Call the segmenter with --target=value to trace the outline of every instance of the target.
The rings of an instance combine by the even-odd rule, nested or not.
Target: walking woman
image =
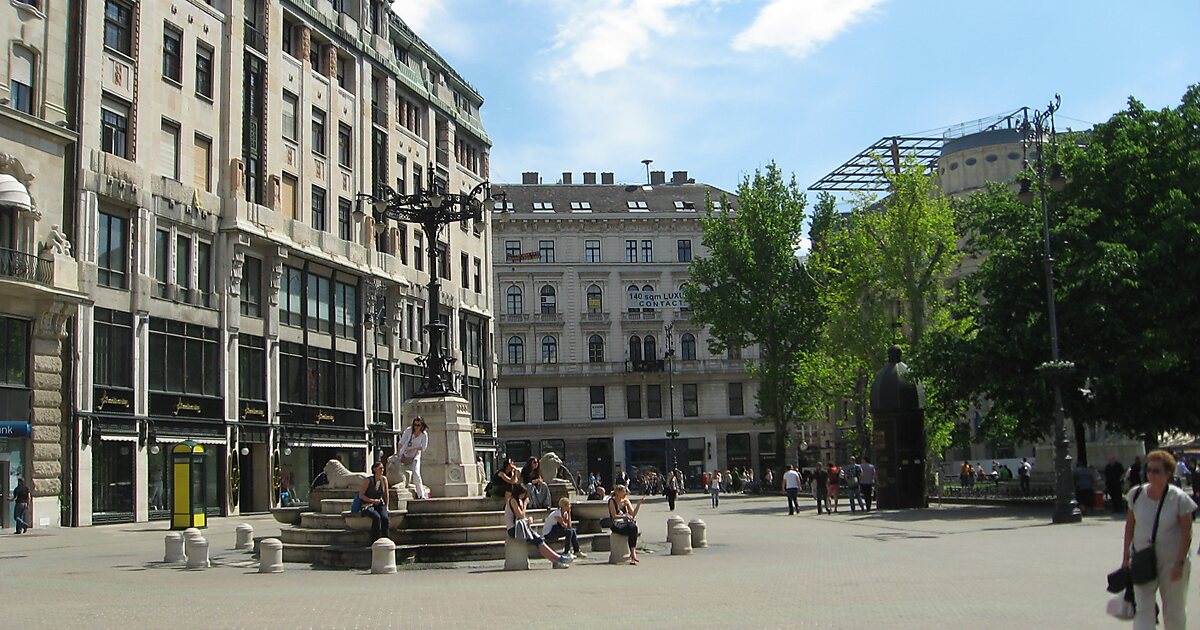
[[[611,531],[629,538],[630,554],[630,564],[635,565],[639,563],[636,548],[639,532],[636,521],[637,514],[646,497],[642,495],[636,506],[632,505],[628,497],[628,488],[623,485],[616,485],[613,490],[612,496],[608,503],[609,517],[612,521]]]
[[[1190,573],[1189,555],[1192,537],[1192,514],[1197,506],[1182,488],[1169,484],[1177,463],[1171,454],[1161,449],[1147,454],[1144,467],[1147,482],[1131,489],[1126,497],[1129,507],[1123,541],[1122,567],[1129,568],[1132,555],[1153,545],[1157,562],[1157,577],[1149,582],[1134,586],[1136,613],[1133,630],[1153,630],[1156,624],[1155,593],[1161,600],[1162,620],[1164,630],[1182,630],[1186,629],[1186,603]]]
[[[413,418],[411,425],[405,429],[400,439],[401,448],[400,453],[402,463],[408,466],[412,472],[412,480],[415,487],[415,495],[417,499],[426,499],[425,488],[422,481],[421,472],[421,454],[428,446],[427,426],[422,418],[418,416]]]
[[[389,527],[388,496],[388,482],[384,473],[385,467],[383,462],[376,462],[372,467],[372,476],[363,482],[358,497],[362,505],[360,514],[367,516],[372,520],[372,541],[388,536]]]
[[[548,545],[543,537],[534,533],[530,525],[530,519],[526,514],[526,505],[528,498],[528,493],[524,486],[518,483],[512,489],[511,496],[505,500],[504,519],[508,537],[526,542],[530,546],[537,547],[544,558],[552,562],[555,569],[566,569],[572,560],[570,556],[557,554]]]

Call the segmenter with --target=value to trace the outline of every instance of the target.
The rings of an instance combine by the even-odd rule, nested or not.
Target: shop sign
[[[243,422],[259,422],[263,423],[267,422],[267,409],[265,403],[258,401],[241,401],[239,404],[239,419]]]
[[[363,426],[365,417],[363,411],[357,410],[322,408],[299,405],[281,405],[281,410],[286,414],[283,419],[289,424],[303,424],[337,426],[359,428]]]
[[[97,412],[132,414],[134,410],[133,403],[133,392],[128,390],[121,390],[95,387],[93,398],[93,409]]]
[[[32,428],[30,422],[18,421],[0,421],[0,438],[32,437]]]
[[[150,415],[178,418],[200,418],[219,419],[223,418],[223,401],[219,398],[210,398],[170,394],[150,393]]]

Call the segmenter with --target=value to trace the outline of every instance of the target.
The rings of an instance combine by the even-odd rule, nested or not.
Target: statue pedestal
[[[454,396],[429,398],[413,398],[404,402],[402,416],[408,424],[414,416],[420,416],[424,419],[429,435],[429,446],[423,453],[421,471],[424,485],[430,489],[433,497],[482,497],[482,487],[479,482],[479,472],[475,454],[473,432],[469,403],[465,398]]]

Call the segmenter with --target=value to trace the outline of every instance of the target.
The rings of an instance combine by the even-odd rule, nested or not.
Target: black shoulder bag
[[[1157,511],[1150,544],[1147,548],[1140,550],[1135,550],[1130,561],[1130,579],[1135,586],[1145,584],[1157,579],[1157,560],[1155,546],[1161,512],[1170,494],[1170,485],[1164,491]],[[1142,489],[1140,486],[1134,496],[1134,504],[1141,493]]]

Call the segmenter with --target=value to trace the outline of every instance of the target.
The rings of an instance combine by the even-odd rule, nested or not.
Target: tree
[[[695,322],[710,326],[714,353],[758,343],[761,349],[760,360],[749,368],[760,380],[757,402],[760,413],[774,425],[776,466],[783,466],[789,426],[809,413],[820,402],[813,389],[804,385],[795,375],[805,368],[804,354],[814,348],[821,326],[822,310],[817,302],[816,288],[796,254],[803,236],[806,200],[793,178],[786,183],[778,167],[772,162],[744,179],[738,188],[736,211],[725,199],[717,210],[709,199],[706,216],[701,220],[707,254],[694,259],[690,267],[691,281],[684,289]]]

